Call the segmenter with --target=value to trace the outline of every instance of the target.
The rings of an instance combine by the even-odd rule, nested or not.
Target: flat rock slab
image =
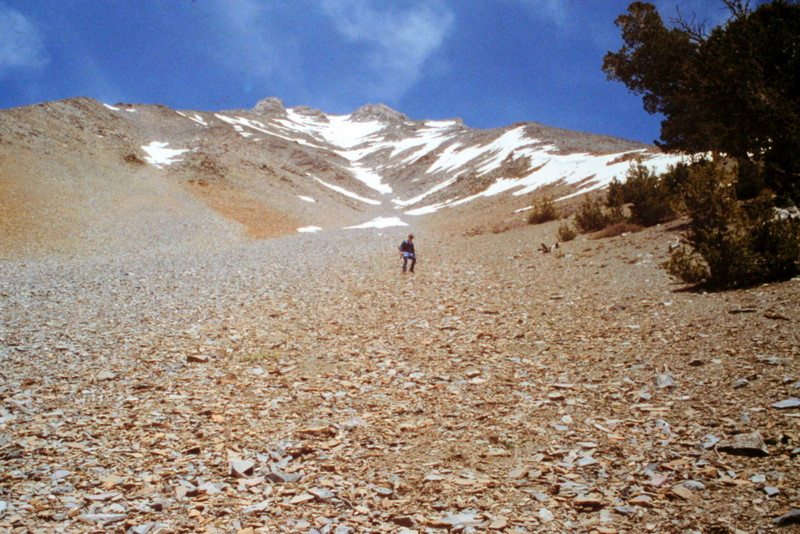
[[[255,466],[255,462],[247,460],[231,460],[229,466],[229,471],[230,475],[239,478],[243,478],[251,474]]]
[[[752,457],[763,456],[769,456],[769,452],[759,432],[758,431],[748,434],[739,434],[734,436],[727,440],[720,441],[717,445],[717,450],[730,454],[735,455]]]
[[[477,514],[466,512],[465,512],[439,519],[433,520],[428,525],[434,528],[452,528],[458,526],[473,526],[482,523],[482,518]]]
[[[796,408],[800,407],[800,398],[794,397],[796,398],[792,398],[777,402],[772,404],[772,407],[779,409],[789,409]]]
[[[783,526],[794,524],[800,524],[800,509],[792,509],[791,511],[776,518],[773,521],[776,525]]]

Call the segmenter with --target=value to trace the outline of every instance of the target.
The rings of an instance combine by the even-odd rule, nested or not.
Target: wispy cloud
[[[266,78],[274,74],[279,69],[280,65],[276,58],[277,48],[271,41],[272,36],[265,22],[265,5],[254,0],[220,0],[214,4],[213,14],[222,30],[212,37],[208,50],[220,64],[230,65],[235,57],[237,66],[247,68],[254,77]]]
[[[565,0],[503,0],[501,1],[520,4],[527,8],[533,17],[539,19],[555,24],[557,27],[562,28],[566,26],[569,20],[569,15],[568,2]]]
[[[34,24],[20,12],[9,7],[4,3],[0,2],[0,78],[5,78],[17,69],[34,69],[44,67],[49,61],[42,36]]]
[[[400,6],[384,3],[381,7],[367,0],[322,0],[321,4],[324,11],[330,18],[338,32],[349,42],[365,47],[363,51],[365,61],[371,72],[370,80],[362,80],[370,87],[370,92],[390,103],[398,99],[421,78],[425,64],[440,48],[453,27],[454,14],[442,1],[436,0],[421,2],[403,2]]]
[[[204,4],[197,2],[197,6],[208,14],[202,22],[203,37],[192,36],[200,44],[198,49],[216,69],[227,74],[233,89],[260,98],[267,96],[284,96],[283,91],[298,95],[305,101],[309,96],[304,85],[303,40],[307,31],[303,24],[292,22],[298,10],[308,9],[307,2],[299,0],[291,2],[266,2],[258,0],[211,0]]]

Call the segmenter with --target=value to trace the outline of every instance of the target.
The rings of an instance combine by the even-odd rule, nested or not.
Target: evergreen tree
[[[731,11],[731,20],[706,34],[683,22],[668,28],[654,6],[645,2],[635,2],[615,21],[622,32],[624,45],[618,52],[607,52],[602,67],[610,79],[622,82],[635,93],[642,95],[645,111],[663,114],[660,145],[667,150],[693,153],[711,151],[721,152],[738,159],[751,159],[764,163],[766,185],[785,198],[800,199],[800,4],[783,0],[776,0],[751,11],[740,2],[724,1]]]

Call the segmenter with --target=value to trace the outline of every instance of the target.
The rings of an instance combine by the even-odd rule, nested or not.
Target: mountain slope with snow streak
[[[633,160],[661,170],[680,160],[649,145],[527,123],[489,130],[470,129],[459,120],[413,120],[381,104],[365,106],[348,115],[333,115],[306,107],[287,108],[275,97],[260,101],[253,109],[215,112],[178,110],[156,105],[106,104],[82,98],[0,111],[0,170],[6,177],[0,185],[20,199],[17,209],[25,211],[25,224],[59,224],[45,197],[53,168],[61,173],[56,189],[65,188],[73,200],[74,220],[93,228],[117,224],[116,201],[131,205],[137,219],[160,216],[160,223],[202,228],[210,222],[251,238],[274,237],[285,233],[414,225],[432,213],[442,216],[482,206],[509,217],[528,208],[543,194],[564,199],[606,187],[614,178],[623,179]],[[164,209],[141,209],[141,205],[157,205]],[[160,196],[159,188],[170,192]]]

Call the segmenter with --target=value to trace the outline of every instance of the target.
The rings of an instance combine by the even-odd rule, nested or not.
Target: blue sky
[[[621,84],[608,81],[600,68],[605,51],[618,49],[622,41],[613,20],[628,8],[626,0],[135,0],[0,0],[0,109],[86,95],[106,103],[163,104],[176,109],[213,111],[249,108],[264,97],[277,96],[290,106],[306,105],[336,114],[346,114],[367,103],[384,103],[415,119],[462,118],[469,127],[492,128],[525,121],[649,142],[658,137],[660,119],[643,112],[641,101]],[[665,18],[674,16],[677,8],[714,26],[726,15],[719,0],[655,0]]]

